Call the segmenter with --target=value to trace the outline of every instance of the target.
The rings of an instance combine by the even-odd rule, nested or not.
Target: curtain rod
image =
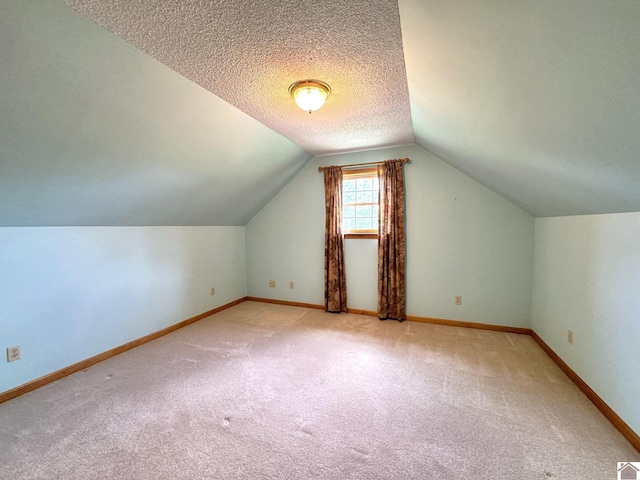
[[[343,168],[358,167],[365,166],[369,166],[380,165],[384,163],[384,161],[380,161],[378,162],[374,162],[358,164],[353,164],[341,165],[338,167]],[[330,168],[334,168],[331,166],[320,166],[319,168],[318,166],[318,171],[325,171],[323,170]],[[406,164],[410,163],[410,158],[402,158],[404,159],[399,159],[403,164],[408,163]]]

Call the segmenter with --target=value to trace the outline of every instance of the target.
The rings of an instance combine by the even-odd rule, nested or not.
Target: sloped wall
[[[413,162],[405,167],[407,227],[407,314],[513,326],[529,327],[530,319],[534,220],[532,216],[451,167],[421,147],[412,146],[331,156],[317,157],[246,225],[247,245],[248,293],[253,296],[317,304],[323,304],[324,198],[322,174],[317,171],[317,166],[377,161],[386,159],[409,157]],[[345,240],[348,298],[348,307],[369,310],[377,310],[376,240]],[[453,298],[462,294],[464,304],[455,307]],[[277,280],[275,289],[268,286],[268,280]],[[295,286],[293,290],[288,287],[292,280]]]
[[[640,432],[640,409],[637,404],[640,394],[640,294],[640,213],[623,213],[619,214],[559,217],[535,219],[535,250],[532,319],[532,327],[553,350],[636,432]],[[567,339],[568,329],[574,332],[573,346]]]
[[[22,359],[9,363],[0,360],[0,392],[7,390],[209,310],[246,296],[245,229],[241,227],[48,227],[44,228],[0,228],[0,336],[3,355],[5,347],[21,345]],[[216,296],[210,296],[211,287],[216,288]]]
[[[0,226],[228,226],[243,225],[313,157],[309,153],[216,96],[143,53],[58,1],[0,1]]]

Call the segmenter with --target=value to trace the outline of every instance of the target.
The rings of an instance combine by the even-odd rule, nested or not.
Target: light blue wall
[[[108,226],[243,225],[312,158],[311,154],[183,76],[145,54],[62,3],[54,0],[0,0],[0,226]]]
[[[623,213],[619,214],[545,218],[536,218],[532,327],[555,352],[636,432],[640,431],[640,213]],[[574,331],[574,344],[570,344],[567,339],[567,330]]]
[[[417,145],[403,147],[316,158],[247,224],[248,295],[323,305],[324,204],[323,177],[316,168],[320,165],[358,163],[408,157],[413,161],[405,167],[407,226],[407,314],[412,315],[444,318],[501,325],[528,327],[530,320],[534,220],[532,216],[459,172]],[[376,240],[345,240],[348,307],[369,310],[377,310]],[[454,306],[455,295],[463,295],[463,306]],[[275,289],[267,286],[270,279],[278,281]],[[295,290],[289,288],[289,281],[295,281]]]
[[[6,228],[0,228],[0,344],[3,356],[6,346],[21,345],[23,359],[9,363],[0,360],[0,392],[4,391],[214,308],[246,296],[245,227],[76,227]],[[216,288],[216,296],[210,296],[211,287]]]

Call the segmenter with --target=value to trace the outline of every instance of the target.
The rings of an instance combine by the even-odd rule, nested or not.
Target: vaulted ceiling
[[[272,1],[261,3],[254,0],[221,1],[147,0],[141,2],[94,0],[62,0],[67,4],[146,53],[215,94],[315,155],[414,143],[397,2],[386,0],[314,1]],[[327,106],[311,115],[299,109],[287,91],[292,82],[309,78],[328,82],[332,90]]]
[[[635,0],[536,0],[398,0],[309,1],[99,0],[0,1],[0,225],[242,225],[316,155],[416,143],[536,216],[640,211],[640,3]],[[332,92],[324,108],[310,115],[296,107],[287,91],[290,83],[306,78],[318,78],[331,84]]]
[[[640,31],[640,2],[633,0],[400,0],[403,40],[416,142],[441,157],[455,167],[536,216],[547,216],[640,211]]]

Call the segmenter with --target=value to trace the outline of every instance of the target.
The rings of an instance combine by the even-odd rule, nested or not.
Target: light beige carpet
[[[640,456],[528,336],[407,322],[402,323],[349,314],[334,315],[310,309],[246,302],[193,325],[4,404],[0,405],[0,479],[361,479],[616,479],[616,461],[639,461]]]

